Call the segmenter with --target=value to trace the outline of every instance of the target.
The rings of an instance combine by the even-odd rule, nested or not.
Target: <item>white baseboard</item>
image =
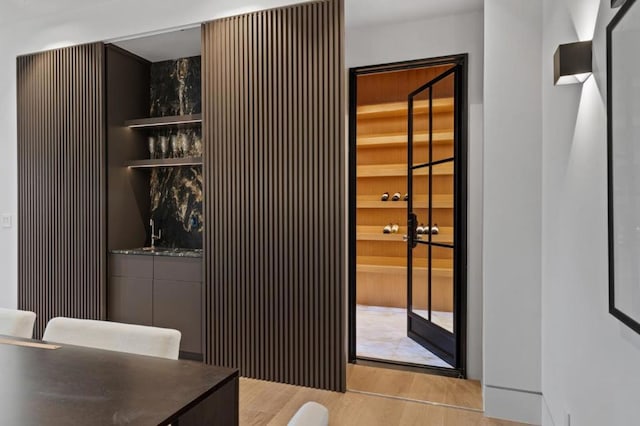
[[[542,420],[542,394],[538,392],[534,392],[526,390],[512,389],[498,386],[484,385],[485,416],[489,417],[526,423],[536,425],[540,425]]]

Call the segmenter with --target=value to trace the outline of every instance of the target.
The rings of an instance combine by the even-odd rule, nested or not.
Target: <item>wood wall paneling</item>
[[[203,121],[205,185],[207,196],[205,202],[206,362],[218,365],[238,367],[244,376],[341,391],[345,391],[344,256],[345,227],[344,220],[344,149],[343,0],[327,0],[243,15],[214,21],[203,26]]]
[[[35,337],[40,338],[48,320],[55,316],[100,319],[105,319],[106,239],[105,167],[104,48],[101,42],[50,51],[19,57],[17,61],[18,141],[18,306],[36,312]]]
[[[127,128],[125,121],[145,117],[149,114],[150,90],[150,62],[139,57],[114,45],[106,45],[106,88],[107,134],[107,167],[108,249],[128,249],[147,245],[147,232],[150,215],[150,185],[148,172],[124,167],[127,162],[149,158],[147,132]]]

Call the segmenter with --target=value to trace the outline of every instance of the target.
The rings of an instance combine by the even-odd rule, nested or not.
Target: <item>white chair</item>
[[[297,411],[288,424],[288,426],[327,426],[329,422],[329,412],[327,408],[318,403],[312,401],[306,403]]]
[[[178,359],[181,333],[177,330],[112,322],[59,317],[51,319],[48,323],[43,336],[43,340],[51,342],[143,355],[159,357],[170,359]]]
[[[33,332],[33,328],[36,317],[34,312],[18,310],[0,308],[0,335],[4,335],[23,338],[32,338]]]

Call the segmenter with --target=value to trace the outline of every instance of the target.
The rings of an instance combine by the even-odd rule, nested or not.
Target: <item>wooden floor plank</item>
[[[481,412],[417,402],[352,392],[340,393],[243,378],[240,381],[240,425],[286,425],[298,409],[307,401],[315,401],[326,406],[329,412],[331,426],[417,425],[424,426],[515,426],[520,424],[487,418]]]
[[[403,398],[407,399],[448,405],[478,410],[483,410],[482,391],[480,382],[472,380],[465,380],[420,373],[359,365],[349,364],[347,368],[347,390],[365,392]]]

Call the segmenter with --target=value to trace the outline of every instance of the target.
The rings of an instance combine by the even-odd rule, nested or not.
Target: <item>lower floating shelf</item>
[[[395,266],[375,265],[357,264],[357,273],[365,272],[379,274],[386,274],[395,275],[406,274],[407,268],[406,266]],[[432,277],[436,277],[446,279],[452,279],[453,275],[453,271],[451,269],[437,268],[433,267],[432,270]],[[419,271],[424,272],[428,271],[426,267],[413,267],[413,272]]]
[[[132,168],[152,168],[169,167],[192,166],[200,166],[203,164],[202,157],[192,157],[190,158],[178,158],[156,159],[136,160],[125,163],[125,166]]]
[[[391,233],[387,234],[383,233],[384,226],[356,226],[356,237],[357,241],[375,241],[398,242],[405,242],[402,235],[407,234],[407,226],[400,226],[397,233]],[[438,234],[432,234],[432,242],[444,244],[453,244],[453,227],[446,227],[440,226]],[[428,235],[420,235],[418,236],[426,242],[428,239]]]
[[[408,203],[402,200],[398,201],[386,200],[388,201],[381,201],[380,195],[366,195],[357,197],[357,209],[407,209]],[[432,207],[438,209],[445,209],[454,207],[453,195],[446,195],[434,194],[432,197]],[[428,195],[419,195],[414,197],[414,209],[424,209],[428,208]]]

